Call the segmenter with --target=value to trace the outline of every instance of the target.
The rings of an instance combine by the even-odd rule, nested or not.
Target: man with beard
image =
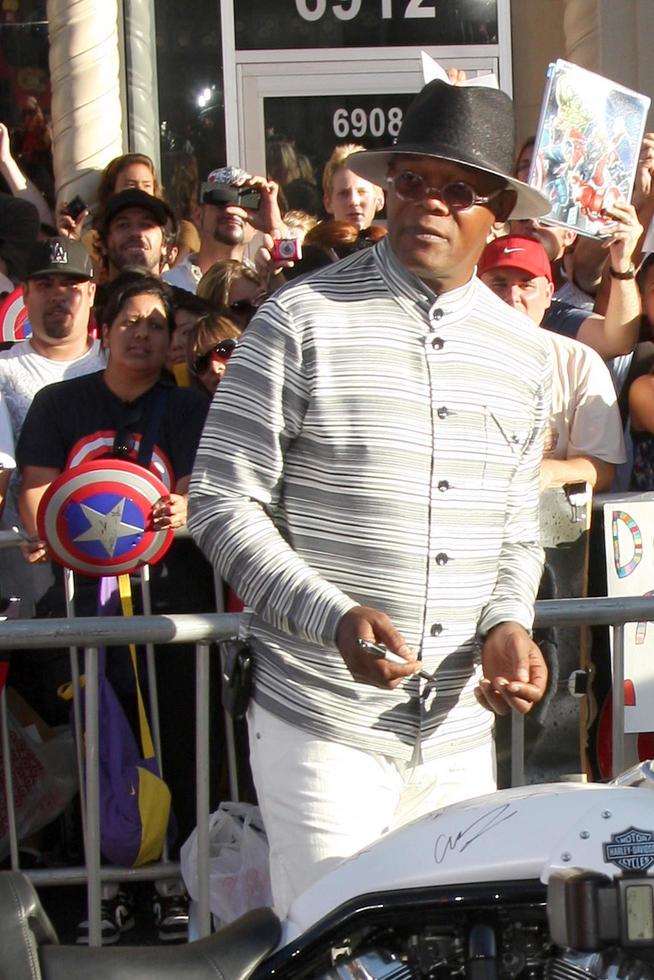
[[[167,228],[175,222],[173,212],[166,202],[137,188],[129,188],[111,196],[101,217],[98,230],[100,249],[103,255],[109,281],[113,281],[122,270],[128,267],[142,268],[152,275],[159,276],[167,259]]]
[[[238,168],[225,167],[211,172],[201,186],[199,206],[196,211],[195,222],[199,231],[201,244],[199,252],[189,254],[176,266],[163,275],[165,281],[194,293],[201,278],[214,263],[232,259],[244,261],[247,246],[257,231],[278,238],[286,237],[287,233],[278,205],[278,184],[274,181],[250,175]]]
[[[28,257],[24,296],[32,333],[31,339],[14,344],[11,349],[0,354],[0,394],[9,411],[14,437],[17,441],[32,400],[40,389],[54,382],[95,372],[104,368],[105,360],[99,341],[89,336],[88,327],[91,307],[95,296],[91,260],[82,244],[64,237],[52,237],[35,244]],[[21,616],[31,617],[35,603],[51,584],[50,565],[29,566],[15,549],[0,550],[0,588],[3,593],[21,597]],[[19,486],[18,475],[13,473],[2,518],[2,527],[9,528],[19,524],[17,501]]]

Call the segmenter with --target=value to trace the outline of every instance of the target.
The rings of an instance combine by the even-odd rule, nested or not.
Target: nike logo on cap
[[[523,248],[517,247],[513,247],[515,248],[504,248],[503,250],[504,254],[509,254],[513,252],[521,252],[526,250]]]

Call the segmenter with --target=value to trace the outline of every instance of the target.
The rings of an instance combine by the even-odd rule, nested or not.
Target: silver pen
[[[384,659],[389,662],[401,665],[405,665],[410,662],[391,651],[384,644],[373,643],[361,638],[357,639],[357,646],[377,659]],[[436,683],[435,676],[423,670],[419,670],[418,676],[425,680],[433,687]]]

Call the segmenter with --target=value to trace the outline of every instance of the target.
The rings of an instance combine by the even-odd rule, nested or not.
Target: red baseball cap
[[[516,235],[511,235],[496,238],[485,247],[478,264],[478,273],[480,277],[485,273],[501,267],[506,267],[518,269],[528,273],[535,277],[544,275],[550,283],[553,281],[550,261],[542,244],[538,240]]]

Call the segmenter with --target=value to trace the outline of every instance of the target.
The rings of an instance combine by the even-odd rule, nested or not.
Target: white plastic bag
[[[9,740],[11,756],[15,814],[18,840],[21,840],[45,826],[63,812],[78,790],[77,768],[74,741],[69,726],[52,729],[52,737],[42,741],[34,728],[23,728],[8,711]],[[0,859],[4,859],[9,852],[7,803],[3,786],[0,792]],[[0,746],[0,774],[5,763]]]
[[[270,882],[268,845],[259,808],[247,803],[225,802],[209,817],[209,850],[210,908],[220,925],[225,925],[252,909],[272,905]],[[198,841],[196,828],[182,846],[180,855],[181,871],[188,893],[194,900],[198,900]]]

